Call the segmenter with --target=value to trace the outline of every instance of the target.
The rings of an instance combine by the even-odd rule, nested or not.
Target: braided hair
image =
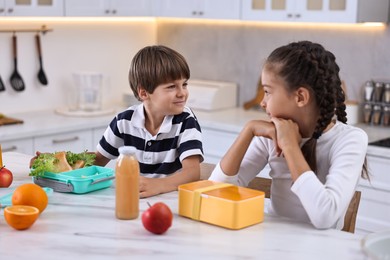
[[[300,87],[306,87],[314,97],[319,110],[319,117],[311,137],[302,147],[303,154],[311,169],[316,172],[317,168],[316,161],[316,148],[317,140],[336,115],[337,120],[345,124],[347,121],[346,115],[345,94],[341,86],[341,81],[339,75],[340,69],[333,54],[325,49],[322,45],[308,41],[299,41],[275,49],[266,60],[266,64],[267,68],[275,70],[274,72],[283,79],[286,83],[288,90],[292,92]],[[363,175],[366,176],[365,168],[365,164],[363,167]]]

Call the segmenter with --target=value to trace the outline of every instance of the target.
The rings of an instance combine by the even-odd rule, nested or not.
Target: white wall
[[[326,48],[334,53],[340,68],[340,75],[346,84],[349,98],[353,100],[362,101],[362,88],[367,80],[385,80],[390,81],[390,72],[389,68],[390,58],[390,26],[374,27],[367,27],[360,25],[344,25],[306,24],[231,22],[226,23],[209,21],[204,22],[191,20],[185,21],[167,19],[158,21],[158,43],[168,45],[182,53],[187,58],[191,71],[191,78],[233,81],[239,83],[239,101],[240,105],[254,98],[257,90],[257,83],[263,63],[272,50],[293,41],[308,40],[320,43]]]
[[[72,20],[66,19],[27,21],[1,19],[0,24],[0,30],[39,28],[44,24],[53,31],[40,36],[43,54],[43,66],[49,82],[48,86],[42,86],[37,79],[39,65],[35,42],[35,33],[17,33],[18,61],[18,70],[24,80],[26,87],[25,91],[21,92],[14,91],[9,83],[9,79],[13,71],[12,44],[12,33],[0,33],[0,75],[6,86],[6,91],[0,93],[0,113],[9,114],[30,110],[53,109],[66,106],[69,89],[74,87],[72,73],[79,71],[95,71],[102,72],[105,76],[105,85],[103,103],[105,108],[121,101],[123,91],[131,91],[127,79],[130,62],[135,53],[144,46],[156,43],[156,27],[154,19],[114,20],[95,21],[78,19]]]

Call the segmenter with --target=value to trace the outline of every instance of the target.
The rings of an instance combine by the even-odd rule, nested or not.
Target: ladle
[[[12,38],[13,44],[13,50],[14,66],[14,70],[10,78],[10,82],[12,87],[17,91],[22,91],[25,89],[25,85],[23,80],[21,76],[18,72],[17,67],[17,39],[15,33]]]
[[[36,34],[35,39],[36,37],[36,43],[38,54],[40,66],[40,68],[38,72],[38,78],[39,82],[43,85],[47,85],[48,83],[48,81],[45,73],[43,69],[42,56],[41,46],[40,42],[40,38],[39,34]]]

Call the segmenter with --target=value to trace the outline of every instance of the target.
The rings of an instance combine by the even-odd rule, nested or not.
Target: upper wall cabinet
[[[242,9],[241,18],[244,20],[269,21],[307,22],[342,23],[378,22],[388,22],[389,0],[374,1],[375,3],[365,0],[242,0]]]
[[[0,16],[64,16],[63,4],[63,0],[0,0]]]
[[[65,15],[68,16],[152,16],[152,0],[65,0]]]
[[[170,17],[193,18],[216,19],[240,19],[240,0],[158,0],[155,8],[155,16],[162,17]]]

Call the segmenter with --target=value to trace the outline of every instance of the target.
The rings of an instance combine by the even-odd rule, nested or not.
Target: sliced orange
[[[17,187],[13,193],[12,198],[12,205],[26,205],[36,207],[42,213],[46,207],[48,203],[48,197],[46,193],[43,189],[43,188],[36,184],[32,183],[27,183],[21,185]]]
[[[40,213],[38,209],[36,207],[30,206],[21,205],[17,205],[15,206],[9,206],[4,209],[4,216],[7,223],[12,227],[18,230],[22,230],[27,229],[34,224]]]

